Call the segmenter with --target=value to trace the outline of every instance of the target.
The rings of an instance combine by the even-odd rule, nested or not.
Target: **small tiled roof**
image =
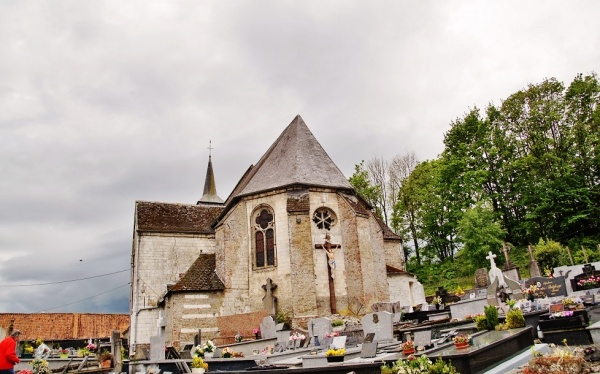
[[[43,340],[70,340],[85,339],[110,338],[112,331],[118,330],[122,334],[130,327],[130,315],[126,314],[64,313],[39,313],[35,314],[19,313],[0,313],[0,326],[7,331],[13,320],[13,328],[21,331],[21,340],[31,340],[39,338]]]
[[[187,233],[212,234],[214,230],[211,226],[215,221],[220,212],[223,210],[223,205],[207,205],[203,204],[197,205],[136,201],[136,222],[138,231],[178,232]]]
[[[392,240],[403,241],[402,237],[393,232],[377,214],[373,213],[372,213],[381,228],[383,232],[383,239],[386,240]]]
[[[168,287],[168,292],[185,291],[215,291],[224,290],[224,284],[215,272],[216,261],[215,254],[201,254],[184,275],[179,282],[174,285]]]
[[[228,199],[234,199],[238,197],[295,185],[337,188],[352,190],[352,187],[344,175],[331,159],[298,114],[294,119],[256,164],[236,187]]]

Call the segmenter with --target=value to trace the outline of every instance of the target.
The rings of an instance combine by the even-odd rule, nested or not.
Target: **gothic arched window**
[[[275,246],[274,223],[274,215],[271,209],[266,207],[262,207],[253,214],[254,232],[255,267],[260,268],[270,266],[275,266],[276,255]]]

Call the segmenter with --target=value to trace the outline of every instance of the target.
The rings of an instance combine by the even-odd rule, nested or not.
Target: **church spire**
[[[221,204],[224,202],[217,194],[216,189],[216,185],[213,170],[211,156],[212,147],[211,145],[211,141],[209,141],[209,158],[204,188],[203,195],[197,204]]]

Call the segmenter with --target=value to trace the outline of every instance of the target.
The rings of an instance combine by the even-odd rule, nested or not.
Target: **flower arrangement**
[[[442,302],[442,300],[440,296],[437,296],[432,299],[432,304],[436,305],[440,305]]]
[[[202,346],[200,345],[199,345],[192,348],[191,353],[194,357],[204,357],[204,350]]]
[[[297,332],[295,332],[291,334],[289,338],[290,341],[302,340],[306,339],[305,335],[302,335],[304,334]]]
[[[68,349],[59,349],[59,353],[62,354],[69,354],[70,352],[70,350]]]
[[[329,333],[328,331],[325,335],[326,338],[330,338],[335,337],[340,335],[339,332],[336,331],[334,332]]]
[[[231,348],[227,347],[226,347],[222,349],[222,357],[224,358],[228,358],[232,356],[233,356],[234,352]]]
[[[23,352],[27,354],[33,354],[34,350],[34,347],[32,346],[27,342],[26,341],[23,348]]]
[[[98,360],[101,361],[105,361],[112,360],[113,356],[108,350],[104,350],[98,357]]]
[[[450,364],[445,362],[439,357],[434,364],[425,354],[418,357],[411,355],[406,360],[400,359],[392,364],[392,366],[384,365],[381,368],[381,374],[394,374],[398,373],[407,374],[436,373],[456,374],[458,373],[454,367]]]
[[[558,312],[555,312],[550,315],[550,318],[554,319],[555,318],[568,317],[572,317],[573,315],[573,311],[562,311]]]
[[[200,357],[195,357],[192,359],[191,366],[193,368],[201,368],[205,370],[208,370],[208,364]]]
[[[478,317],[483,316],[483,314],[481,313],[476,314],[470,315],[470,314],[465,316],[464,319],[467,320],[474,320]]]
[[[528,299],[537,298],[545,297],[545,293],[543,288],[538,284],[531,284],[526,288],[522,290],[522,292]]]
[[[85,348],[89,350],[91,352],[92,352],[96,351],[97,347],[95,344],[91,343],[89,343]]]
[[[562,301],[563,306],[568,306],[575,305],[576,303],[574,299],[570,297],[565,297]]]
[[[31,362],[33,374],[50,374],[51,372],[49,368],[48,363],[46,360],[37,358]]]
[[[210,340],[208,340],[203,347],[203,352],[206,353],[214,352],[215,348],[216,350],[216,345]]]
[[[345,354],[345,350],[344,348],[334,349],[333,348],[326,351],[326,356],[330,357],[331,356],[344,356]]]
[[[239,331],[238,331],[236,335],[235,336],[235,341],[238,343],[242,342],[243,339],[242,336]]]
[[[470,339],[470,336],[462,334],[459,334],[453,338],[453,343],[459,345],[468,344]]]
[[[401,346],[402,350],[409,350],[414,349],[414,342],[412,340],[408,340],[408,341],[402,343]]]
[[[583,289],[589,289],[599,287],[600,283],[600,276],[591,276],[585,279],[582,279],[577,282],[577,286]]]

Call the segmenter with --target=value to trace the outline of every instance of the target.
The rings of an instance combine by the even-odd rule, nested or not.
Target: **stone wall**
[[[151,336],[156,335],[158,330],[157,325],[158,313],[156,309],[159,299],[165,294],[167,285],[176,283],[196,259],[200,253],[214,253],[215,237],[210,235],[174,234],[142,233],[135,232],[134,237],[134,248],[135,254],[133,258],[134,263],[132,269],[133,273],[132,280],[133,295],[131,317],[131,326],[132,344],[149,344]]]
[[[222,292],[206,292],[204,293],[174,293],[166,302],[167,319],[165,331],[165,340],[167,344],[176,347],[178,351],[186,344],[192,344],[199,329],[201,329],[202,337],[203,342],[213,338],[219,334],[219,330],[217,324],[222,297]]]

